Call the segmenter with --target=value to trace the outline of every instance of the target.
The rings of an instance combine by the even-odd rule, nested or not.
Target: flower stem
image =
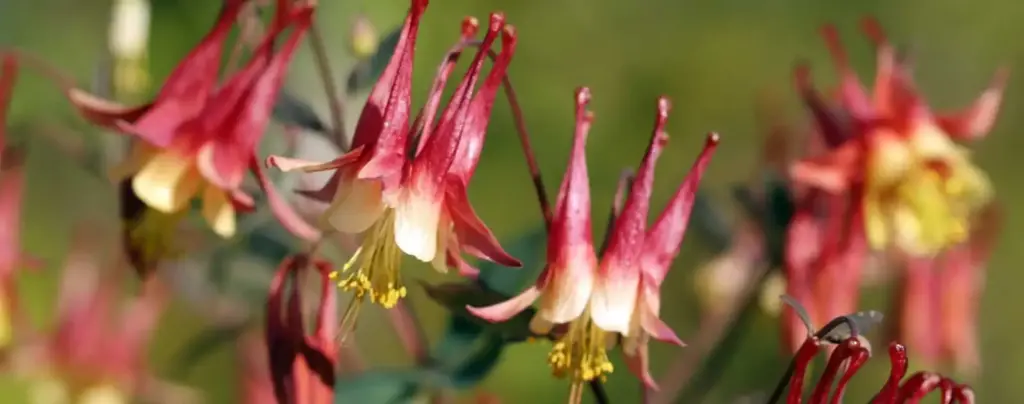
[[[318,24],[312,23],[309,29],[309,40],[313,53],[316,68],[324,86],[325,91],[329,106],[332,130],[331,131],[333,143],[343,151],[347,151],[349,148],[344,122],[344,105],[338,95],[336,82],[331,72],[330,63],[328,58],[324,41]]]

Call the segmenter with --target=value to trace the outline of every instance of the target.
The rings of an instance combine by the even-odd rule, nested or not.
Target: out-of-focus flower
[[[274,384],[266,382],[272,378],[267,355],[267,348],[260,334],[249,334],[242,337],[237,347],[236,355],[240,364],[239,381],[239,396],[242,402],[249,404],[278,404],[274,389]]]
[[[697,184],[718,140],[717,135],[711,135],[693,170],[651,229],[646,228],[656,160],[668,138],[664,128],[669,108],[668,99],[660,99],[654,133],[624,207],[612,224],[606,248],[599,263],[594,252],[591,231],[589,178],[585,158],[585,146],[593,115],[586,109],[590,99],[589,88],[580,88],[576,94],[576,129],[568,168],[560,188],[548,237],[547,263],[536,283],[521,294],[505,302],[482,308],[466,307],[475,315],[492,322],[506,321],[540,299],[540,307],[530,326],[533,332],[544,335],[550,333],[554,325],[569,324],[566,332],[558,337],[548,359],[556,377],[571,377],[573,388],[571,400],[579,401],[582,383],[602,378],[613,370],[606,351],[617,333],[625,337],[624,350],[630,359],[632,369],[649,385],[655,384],[646,371],[646,341],[652,338],[683,345],[675,333],[658,318],[660,285],[677,253],[686,227]]]
[[[340,272],[351,272],[338,283],[345,290],[354,292],[352,315],[364,298],[390,309],[406,294],[399,270],[403,252],[423,262],[431,262],[438,271],[447,271],[449,264],[462,262],[458,255],[463,251],[508,266],[522,265],[502,249],[493,235],[472,210],[465,193],[465,188],[477,162],[495,93],[502,80],[513,53],[516,35],[513,27],[505,25],[503,14],[493,14],[478,53],[435,126],[431,125],[449,65],[445,64],[425,110],[425,129],[417,140],[409,129],[412,63],[419,22],[428,2],[424,0],[413,0],[395,52],[381,77],[372,90],[356,128],[352,150],[331,162],[320,164],[272,156],[267,163],[285,170],[300,169],[308,172],[335,170],[325,187],[317,191],[301,191],[304,195],[332,203],[323,218],[325,225],[344,233],[362,235],[362,243]],[[480,75],[484,59],[499,34],[502,38],[502,48],[491,71],[474,97],[473,92]],[[463,23],[462,42],[467,42],[477,33],[477,21],[470,18]],[[354,322],[354,317],[347,316],[343,323]]]
[[[155,380],[146,370],[146,345],[164,307],[165,297],[154,280],[146,284],[140,297],[135,298],[118,314],[116,303],[119,283],[105,278],[90,243],[77,241],[64,269],[55,328],[49,335],[19,338],[25,345],[16,345],[14,352],[14,368],[25,373],[33,381],[32,398],[34,403],[128,403],[144,394],[145,387],[154,384]]]
[[[24,175],[23,168],[23,152],[7,145],[7,115],[18,72],[17,60],[12,56],[3,54],[0,69],[0,348],[4,347],[12,340],[12,319],[17,301],[14,275],[19,268],[27,266],[38,266],[34,259],[24,255],[21,250],[20,239],[21,209],[23,198]]]
[[[368,17],[362,14],[358,14],[354,19],[348,37],[348,44],[350,48],[350,52],[358,59],[365,59],[372,56],[376,53],[379,46],[379,36],[377,30]]]
[[[336,292],[329,278],[331,271],[329,262],[323,261],[311,261],[307,256],[302,255],[287,258],[280,266],[271,283],[267,306],[267,313],[265,333],[273,391],[279,403],[333,403],[334,368],[338,350],[335,335]],[[302,272],[312,270],[320,277],[322,283],[321,294],[316,310],[312,334],[306,335],[307,328],[302,311]]]
[[[218,71],[225,42],[244,2],[240,0],[231,0],[226,3],[213,29],[182,61],[168,78],[154,100],[147,105],[128,107],[97,98],[74,87],[66,88],[68,98],[84,117],[94,124],[137,136],[141,141],[135,143],[131,155],[111,174],[115,179],[129,181],[131,191],[146,207],[126,229],[138,266],[149,266],[175,251],[167,244],[179,219],[184,216],[193,198],[202,199],[202,214],[214,232],[223,237],[232,237],[236,228],[236,210],[251,210],[253,201],[241,188],[246,169],[252,169],[286,228],[304,238],[315,238],[319,233],[304,223],[274,191],[255,156],[256,148],[269,120],[271,110],[294,52],[310,24],[313,7],[292,7],[288,1],[279,1],[275,23],[245,66],[218,85]],[[275,50],[274,43],[285,29],[293,28],[283,45]]]
[[[980,355],[977,334],[977,312],[984,284],[984,269],[998,233],[1002,216],[995,206],[991,206],[984,211],[968,240],[933,258],[905,256],[895,299],[898,316],[892,327],[897,339],[908,342],[912,354],[923,359],[928,366],[946,366],[967,377],[975,377],[980,367]]]
[[[891,365],[888,379],[872,399],[872,404],[893,404],[916,403],[933,391],[939,390],[942,403],[959,403],[966,404],[976,402],[973,390],[969,387],[932,372],[918,372],[904,379],[907,373],[909,360],[904,345],[894,342],[889,345],[888,351]],[[839,403],[851,378],[858,372],[869,359],[872,353],[870,343],[862,337],[856,336],[849,338],[838,344],[832,352],[822,375],[813,386],[810,397],[805,402],[812,404]],[[826,343],[813,336],[806,340],[797,352],[793,362],[794,366],[788,382],[789,391],[786,403],[799,403],[803,401],[805,391],[804,387],[807,368]]]
[[[151,10],[149,0],[116,0],[112,7],[112,16],[109,28],[108,47],[113,59],[113,74],[115,91],[121,94],[136,94],[148,87],[148,50]]]
[[[954,142],[983,136],[993,125],[1007,74],[1005,70],[998,72],[990,87],[973,106],[964,112],[948,115],[937,115],[931,111],[914,87],[908,67],[896,58],[895,52],[874,21],[870,20],[864,26],[877,47],[876,78],[872,96],[867,94],[849,65],[834,28],[828,25],[823,31],[841,77],[838,93],[839,111],[814,111],[824,138],[834,146],[827,153],[804,160],[792,166],[791,173],[796,180],[819,188],[833,194],[855,191],[863,212],[864,229],[871,247],[877,249],[893,247],[914,255],[933,255],[964,240],[971,226],[970,218],[990,200],[992,191],[985,174],[972,163],[967,150]],[[799,82],[805,93],[815,93],[805,73]]]

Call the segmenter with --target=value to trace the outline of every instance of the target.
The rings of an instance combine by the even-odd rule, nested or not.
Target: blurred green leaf
[[[499,362],[505,347],[508,344],[503,339],[492,336],[486,339],[484,344],[457,369],[449,374],[451,385],[456,388],[466,388],[474,386],[484,380]]]
[[[398,26],[390,31],[380,42],[376,53],[369,58],[361,61],[355,66],[348,76],[346,90],[347,94],[352,95],[371,88],[381,75],[389,62],[397,47],[401,32],[402,27]]]
[[[217,325],[204,330],[187,342],[175,357],[174,374],[183,377],[189,373],[193,367],[208,355],[212,354],[225,345],[237,341],[246,330],[252,325],[251,321],[247,320],[234,323]]]
[[[487,262],[480,264],[479,281],[489,289],[508,297],[517,295],[524,289],[535,282],[544,265],[544,254],[547,237],[546,229],[543,225],[539,225],[526,233],[518,237],[505,246],[510,254],[518,258],[524,265],[520,268],[510,268]]]
[[[462,317],[484,328],[485,332],[498,336],[509,342],[517,342],[525,340],[533,335],[529,330],[529,324],[536,310],[532,308],[528,308],[505,322],[497,323],[491,323],[472,315],[466,309],[467,305],[481,307],[498,303],[507,300],[508,296],[495,292],[475,283],[447,283],[436,285],[423,284],[423,286],[429,297],[436,301],[449,310],[453,316]]]
[[[375,370],[361,373],[348,377],[341,377],[336,381],[334,402],[340,404],[361,403],[401,404],[411,403],[421,388],[436,386],[443,381],[436,372],[428,369],[415,368],[413,369],[387,370]]]
[[[701,191],[696,193],[691,215],[691,230],[697,233],[697,240],[706,246],[713,254],[717,254],[725,250],[731,243],[732,231],[726,219],[719,206],[714,204],[711,197]]]
[[[283,235],[279,235],[278,227],[263,226],[255,230],[245,237],[243,246],[246,252],[253,256],[258,257],[267,263],[275,267],[288,256],[295,252],[294,246],[281,239]]]
[[[281,91],[272,111],[272,117],[281,124],[298,127],[303,129],[320,133],[327,133],[327,127],[308,103],[287,91]]]
[[[465,355],[466,351],[480,340],[485,331],[484,325],[463,316],[451,316],[448,321],[448,324],[442,337],[434,346],[431,352],[431,361],[445,369],[451,369],[452,358],[458,358]]]

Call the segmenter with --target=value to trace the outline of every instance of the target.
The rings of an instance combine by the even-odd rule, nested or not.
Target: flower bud
[[[349,41],[350,52],[358,59],[361,60],[369,58],[375,54],[379,45],[379,40],[377,31],[375,27],[365,15],[360,14],[356,16],[348,37]]]
[[[108,45],[110,53],[114,61],[113,70],[114,90],[119,94],[137,94],[142,92],[148,84],[147,52],[149,35],[151,13],[149,0],[115,0],[112,10],[112,17],[109,28]]]

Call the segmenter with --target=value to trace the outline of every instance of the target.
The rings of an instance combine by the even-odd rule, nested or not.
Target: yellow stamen
[[[614,368],[607,355],[607,349],[608,333],[596,326],[592,320],[588,309],[578,318],[570,323],[568,332],[556,341],[548,357],[548,362],[554,375],[560,378],[571,377],[574,393],[581,389],[582,384],[598,379],[604,382],[606,375],[613,372]],[[578,394],[570,394],[570,402],[577,402],[580,397]]]
[[[158,261],[175,257],[184,252],[176,242],[176,231],[179,223],[187,215],[187,210],[183,209],[170,214],[161,212],[147,207],[141,217],[137,221],[124,223],[128,228],[131,246],[138,252],[145,265],[155,265]]]
[[[394,212],[389,210],[365,232],[361,245],[342,269],[341,273],[350,272],[348,276],[338,282],[338,286],[345,291],[353,293],[353,299],[344,317],[341,332],[347,333],[346,327],[354,327],[359,305],[367,296],[370,301],[388,309],[392,308],[407,294],[407,290],[402,284],[400,274],[401,251],[395,242],[394,233]],[[340,278],[340,273],[336,271],[330,274],[332,279]]]

